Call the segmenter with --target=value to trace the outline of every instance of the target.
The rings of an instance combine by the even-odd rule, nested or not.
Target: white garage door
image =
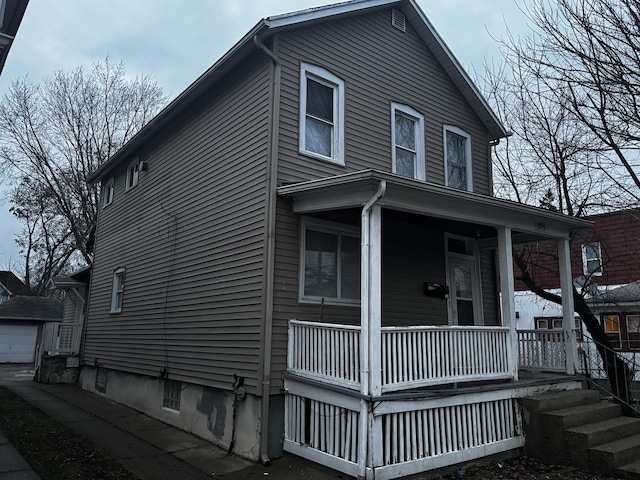
[[[16,363],[29,363],[34,361],[34,352],[38,326],[36,325],[12,324],[0,324],[0,363],[5,363],[9,362]]]

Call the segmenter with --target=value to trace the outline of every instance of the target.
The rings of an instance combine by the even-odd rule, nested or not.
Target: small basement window
[[[165,380],[164,384],[164,388],[163,407],[173,410],[178,411],[180,410],[180,403],[182,386],[180,381],[170,380]]]

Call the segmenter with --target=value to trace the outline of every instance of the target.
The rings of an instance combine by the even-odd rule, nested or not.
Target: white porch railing
[[[291,320],[289,324],[288,365],[289,371],[329,383],[344,386],[349,388],[358,389],[360,384],[360,327],[344,325]]]
[[[446,326],[440,327],[421,326],[417,327],[382,327],[382,392],[447,383],[511,377],[508,359],[508,349],[509,329],[501,327],[468,327]]]
[[[78,349],[80,329],[80,325],[69,323],[52,323],[45,323],[42,339],[42,351],[49,355],[76,354]]]
[[[381,372],[382,392],[440,384],[485,379],[508,378],[512,376],[508,360],[509,329],[500,327],[449,327],[416,326],[412,327],[382,327]],[[291,320],[289,330],[288,370],[293,373],[349,388],[358,389],[360,384],[360,327]]]
[[[518,330],[518,341],[519,363],[520,368],[533,369],[539,369],[556,371],[566,371],[566,356],[565,335],[563,330]]]

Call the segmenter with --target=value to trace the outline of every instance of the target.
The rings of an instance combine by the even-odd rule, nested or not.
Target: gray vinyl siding
[[[444,249],[444,233],[421,225],[410,224],[384,219],[383,254],[383,325],[405,326],[414,325],[448,325],[447,300],[425,296],[423,287],[424,281],[446,284],[446,275]]]
[[[71,290],[67,290],[65,293],[64,305],[63,314],[63,323],[74,323],[75,320],[76,304],[78,302],[78,298],[76,294]]]
[[[474,191],[485,194],[490,194],[490,166],[487,146],[487,131],[430,51],[426,47],[409,24],[406,34],[390,26],[391,10],[384,10],[372,14],[356,16],[321,25],[292,31],[278,36],[278,53],[282,63],[282,97],[280,130],[279,181],[286,183],[372,168],[391,172],[391,102],[408,105],[425,116],[425,133],[426,181],[440,185],[444,185],[443,125],[454,125],[471,134],[474,182]],[[298,154],[299,105],[298,98],[301,61],[325,68],[345,81],[345,167]]]
[[[480,264],[482,296],[484,320],[484,324],[496,326],[501,325],[501,321],[498,300],[498,282],[496,269],[495,250],[486,249],[488,250],[480,250]]]
[[[197,106],[147,146],[139,158],[148,163],[148,172],[141,172],[138,186],[125,192],[126,164],[115,173],[115,191],[113,203],[100,211],[84,357],[85,363],[97,362],[107,368],[154,376],[168,366],[169,378],[228,389],[233,385],[233,373],[244,377],[249,392],[256,392],[260,355],[266,168],[270,87],[270,66],[262,55],[248,59],[243,81],[215,92],[216,96]],[[126,268],[122,314],[109,314],[114,269]]]

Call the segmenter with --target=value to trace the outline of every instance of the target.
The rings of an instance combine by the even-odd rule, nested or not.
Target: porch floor
[[[531,387],[543,386],[547,387],[551,384],[559,384],[580,381],[576,376],[556,372],[534,371],[519,371],[519,380],[481,380],[474,382],[466,382],[459,384],[452,383],[435,386],[384,393],[378,397],[368,397],[353,389],[322,382],[314,379],[289,372],[284,372],[284,377],[305,384],[318,387],[357,398],[363,398],[374,401],[439,398],[474,393],[479,393],[492,391],[525,389]]]

